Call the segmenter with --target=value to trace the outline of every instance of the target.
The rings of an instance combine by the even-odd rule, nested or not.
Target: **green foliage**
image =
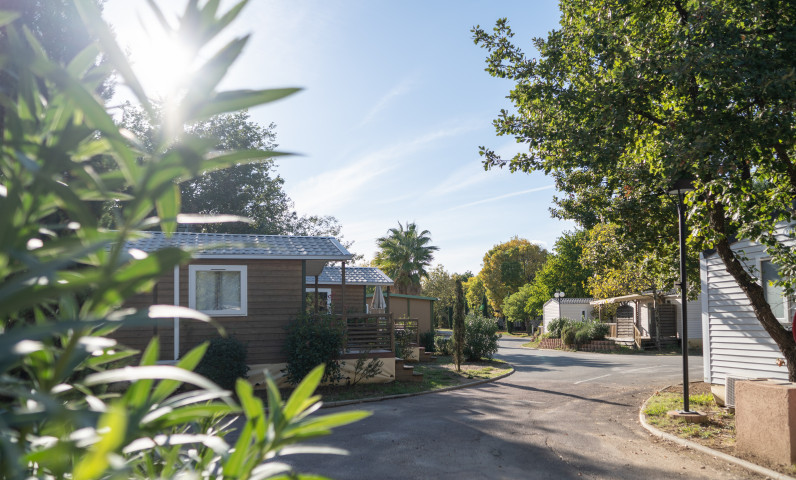
[[[247,353],[246,346],[234,337],[224,337],[211,340],[204,356],[194,371],[207,378],[225,390],[233,390],[238,378],[247,378],[249,367],[246,361]]]
[[[378,358],[373,358],[369,359],[370,351],[363,351],[358,357],[356,362],[353,375],[349,380],[350,385],[356,385],[360,382],[367,379],[373,378],[381,373],[384,362]]]
[[[588,323],[590,327],[590,340],[602,340],[606,338],[610,332],[610,328],[608,324],[597,321],[592,321]]]
[[[455,300],[455,280],[456,274],[450,275],[442,265],[438,265],[429,272],[426,277],[422,279],[422,294],[426,296],[434,297],[438,299],[434,305],[434,325],[446,328],[450,328],[448,314],[448,309],[453,307]],[[460,276],[463,282],[472,277],[472,273],[468,271],[464,274]]]
[[[458,371],[461,371],[461,364],[464,359],[465,337],[466,334],[464,306],[464,296],[461,278],[456,278],[455,283],[455,287],[456,297],[454,305],[453,322],[453,359]]]
[[[544,263],[548,251],[524,239],[516,237],[506,242],[495,246],[486,253],[483,259],[483,266],[479,275],[484,285],[489,302],[496,315],[503,315],[502,303],[507,296],[516,292],[524,285],[532,281],[538,271]]]
[[[566,318],[556,318],[548,322],[547,328],[547,332],[551,338],[561,338],[561,332],[564,327],[568,325],[571,321]]]
[[[468,307],[472,311],[478,311],[483,315],[489,317],[489,312],[484,312],[484,306],[487,306],[486,297],[486,289],[484,285],[482,275],[480,274],[463,281],[463,286]]]
[[[483,358],[487,358],[491,359],[498,349],[498,341],[501,336],[497,333],[498,327],[495,321],[480,315],[474,314],[468,314],[465,321],[466,327],[464,351],[463,351],[465,358],[469,361],[477,361]]]
[[[411,358],[413,353],[413,347],[414,335],[411,331],[404,329],[397,329],[394,331],[395,353],[398,358],[407,360]]]
[[[587,283],[592,276],[592,270],[589,266],[582,263],[583,249],[583,242],[586,235],[584,231],[566,232],[556,240],[553,254],[548,256],[543,267],[538,271],[526,294],[527,301],[524,306],[525,314],[532,318],[542,315],[543,306],[553,295],[557,291],[564,291],[568,297],[590,297]]]
[[[286,378],[291,384],[296,385],[312,370],[319,365],[326,365],[321,382],[334,384],[342,380],[341,361],[345,339],[345,330],[342,326],[335,322],[333,317],[325,315],[302,315],[291,321],[287,327],[287,334],[284,347],[284,351],[287,356]]]
[[[424,332],[420,333],[420,346],[425,348],[425,352],[435,352],[435,336],[433,331]]]
[[[158,228],[169,234],[181,220],[178,183],[194,178],[201,171],[216,170],[277,155],[266,151],[210,151],[208,144],[184,133],[183,126],[217,115],[252,107],[289,95],[294,89],[221,91],[217,87],[246,42],[246,38],[228,38],[217,52],[208,47],[238,14],[245,1],[219,13],[217,3],[188,2],[176,25],[166,35],[188,41],[198,80],[171,96],[164,127],[152,140],[152,150],[118,128],[97,94],[113,69],[147,113],[154,109],[93,0],[68,2],[16,2],[25,7],[33,5],[52,17],[0,14],[0,80],[3,85],[0,104],[0,336],[0,441],[2,478],[151,478],[206,477],[263,478],[289,473],[291,468],[275,459],[294,443],[328,434],[330,429],[368,415],[362,412],[310,417],[320,398],[311,396],[323,372],[313,371],[284,403],[270,378],[268,413],[247,382],[239,379],[235,386],[237,401],[217,385],[193,372],[208,348],[206,344],[189,351],[174,365],[158,365],[159,340],[151,341],[137,366],[112,367],[135,354],[107,336],[120,326],[148,326],[164,318],[179,317],[208,322],[210,318],[187,308],[161,305],[138,311],[118,309],[129,296],[147,291],[156,280],[190,259],[190,253],[171,248],[146,255],[126,249],[126,241],[143,236],[143,230]],[[90,40],[76,52],[61,56],[36,40],[55,47],[69,31],[85,32]],[[119,201],[110,230],[100,227],[97,204]],[[227,443],[230,415],[243,416],[242,429],[234,444]],[[65,29],[47,27],[50,20],[68,22]],[[61,16],[60,6],[66,5],[77,13]],[[112,169],[96,169],[100,163],[113,165]],[[177,393],[184,384],[193,389]]]
[[[421,289],[421,279],[427,276],[426,267],[428,267],[433,259],[433,253],[439,248],[430,244],[431,239],[429,230],[419,231],[415,222],[407,223],[406,228],[399,222],[399,228],[390,228],[387,235],[377,239],[379,249],[372,263],[381,269],[395,281],[395,285],[399,294],[419,294]]]
[[[699,2],[584,2],[568,0],[561,2],[561,26],[535,42],[536,58],[527,57],[512,41],[513,34],[506,19],[499,20],[493,32],[473,28],[475,43],[488,50],[487,71],[492,75],[516,82],[510,96],[515,108],[494,121],[499,134],[522,139],[529,147],[509,161],[500,158],[492,149],[482,147],[486,168],[506,165],[513,171],[542,171],[555,178],[558,191],[554,216],[574,220],[586,230],[605,222],[620,226],[614,242],[648,263],[634,267],[678,265],[676,201],[666,194],[677,180],[692,179],[695,190],[684,197],[688,229],[688,283],[698,287],[698,252],[712,247],[738,285],[747,292],[756,315],[788,361],[790,379],[796,381],[796,342],[772,313],[757,280],[745,270],[729,243],[734,236],[762,243],[780,269],[787,295],[796,288],[796,251],[791,247],[796,233],[781,227],[796,220],[793,203],[796,198],[796,115],[792,114],[796,105],[796,9],[790,0]],[[661,267],[661,278],[669,285],[677,274]]]
[[[435,336],[434,339],[435,350],[438,354],[446,356],[453,354],[453,342],[450,337],[440,336]]]
[[[575,345],[576,339],[576,334],[577,330],[573,326],[569,325],[566,325],[561,329],[560,336],[563,344],[568,347]]]
[[[591,339],[591,333],[588,328],[580,328],[575,330],[575,334],[574,341],[576,345],[582,345],[588,343]]]

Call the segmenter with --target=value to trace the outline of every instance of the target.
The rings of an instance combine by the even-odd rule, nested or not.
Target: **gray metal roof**
[[[391,279],[379,269],[374,267],[346,267],[346,285],[371,285],[392,286],[395,282]],[[342,284],[342,269],[338,266],[325,266],[321,274],[318,278],[318,283],[325,285],[338,285]],[[311,287],[315,282],[315,276],[306,276],[306,286]]]
[[[594,299],[590,297],[588,298],[580,297],[564,297],[560,299],[560,304],[590,304]],[[558,303],[559,299],[553,298],[544,303],[545,306],[551,303]]]
[[[126,248],[135,248],[146,252],[150,252],[169,247],[179,247],[192,251],[195,258],[220,258],[263,259],[312,259],[334,261],[350,260],[354,256],[333,237],[314,237],[267,235],[198,233],[177,232],[168,237],[161,232],[143,232],[147,237],[127,242]]]

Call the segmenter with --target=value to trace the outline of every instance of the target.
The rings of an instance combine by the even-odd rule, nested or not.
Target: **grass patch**
[[[643,412],[649,424],[669,433],[692,440],[699,440],[707,446],[725,451],[734,447],[735,429],[735,416],[717,405],[711,393],[689,395],[689,402],[691,406],[708,415],[708,421],[701,424],[688,423],[681,419],[675,419],[668,416],[669,411],[683,409],[683,401],[682,394],[671,392],[658,392],[648,402]]]
[[[507,331],[497,331],[499,332],[496,332],[502,336],[512,337],[523,338],[527,338],[532,337],[532,335],[525,332],[518,332],[510,333]]]
[[[537,337],[535,340],[531,340],[531,341],[522,345],[523,347],[534,348],[538,348],[541,343],[543,339],[541,337]]]
[[[326,403],[339,401],[356,400],[430,391],[473,382],[478,380],[494,378],[511,371],[511,365],[501,360],[494,360],[483,359],[478,362],[467,362],[462,365],[462,372],[456,372],[451,356],[440,356],[433,362],[413,364],[416,372],[424,373],[422,382],[394,382],[383,384],[360,384],[352,386],[332,386],[320,387],[317,392]],[[289,391],[282,394],[288,395]]]

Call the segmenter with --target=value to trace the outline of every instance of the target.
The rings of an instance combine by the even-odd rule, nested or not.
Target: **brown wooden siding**
[[[393,296],[390,299],[390,311],[395,319],[405,317],[418,319],[418,327],[420,333],[429,332],[431,328],[433,301],[431,300],[411,298],[404,298]]]
[[[224,259],[220,260],[195,260],[191,265],[247,265],[247,316],[221,316],[212,318],[230,334],[248,346],[248,364],[277,363],[284,362],[286,358],[283,349],[287,324],[301,311],[302,297],[302,262],[298,260],[252,260]],[[180,351],[182,355],[202,342],[219,336],[215,327],[203,322],[182,319],[180,325]],[[144,348],[153,335],[153,328],[122,328],[113,336],[121,343],[137,349]],[[161,359],[173,359],[173,319],[161,321],[159,332],[161,339]],[[173,272],[157,283],[158,301],[162,304],[173,304]],[[188,265],[180,268],[180,305],[188,307],[189,291]],[[125,306],[141,308],[152,304],[153,294],[149,292],[130,299]]]

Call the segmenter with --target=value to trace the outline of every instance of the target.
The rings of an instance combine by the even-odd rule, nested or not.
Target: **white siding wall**
[[[558,304],[554,301],[549,301],[544,305],[543,310],[543,314],[544,332],[548,332],[548,325],[550,321],[558,317]]]
[[[592,308],[589,303],[578,304],[564,303],[560,304],[560,316],[559,313],[559,304],[554,300],[545,304],[543,308],[543,315],[544,331],[547,332],[547,326],[550,320],[560,317],[572,319],[577,321],[581,320],[582,311],[585,311],[585,320],[589,319]]]
[[[727,376],[758,378],[788,379],[787,367],[778,367],[775,361],[783,356],[774,342],[758,321],[746,296],[725,268],[718,255],[714,254],[701,260],[703,328],[708,330],[703,333],[703,341],[705,369],[705,380],[715,384],[724,384]],[[748,260],[746,264],[756,266],[759,259],[765,255],[762,246],[744,241],[733,245],[733,250],[743,250]]]
[[[698,339],[702,339],[702,303],[700,298],[696,300],[687,300],[688,332],[689,340]],[[666,301],[676,306],[677,329],[679,335],[682,336],[682,319],[681,298],[678,296],[667,296]]]

